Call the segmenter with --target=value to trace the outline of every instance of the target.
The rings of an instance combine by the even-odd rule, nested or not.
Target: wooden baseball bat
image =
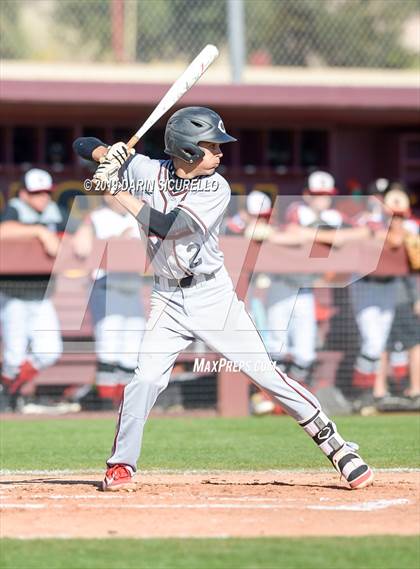
[[[208,43],[166,93],[157,106],[144,123],[130,139],[127,144],[128,148],[133,148],[143,135],[193,86],[199,79],[218,56],[219,52],[216,46]]]

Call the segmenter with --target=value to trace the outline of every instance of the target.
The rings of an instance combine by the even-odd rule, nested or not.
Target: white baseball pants
[[[298,383],[274,368],[262,340],[244,306],[243,302],[239,301],[234,291],[231,279],[223,267],[213,280],[199,282],[190,288],[166,288],[162,285],[157,285],[152,294],[151,313],[141,345],[137,369],[132,380],[125,388],[112,454],[107,464],[127,464],[135,470],[140,453],[144,424],[158,396],[166,387],[177,356],[196,338],[202,340],[209,348],[241,366],[253,382],[279,402],[289,415],[299,421],[304,421],[313,416],[320,407],[318,400]]]
[[[136,366],[141,340],[145,326],[145,322],[144,318],[135,316],[131,317],[127,317],[119,314],[111,314],[106,316],[95,324],[95,340],[96,352],[100,361],[108,363],[115,363],[127,368],[134,369]]]
[[[304,368],[309,367],[314,361],[316,357],[316,335],[317,331],[314,296],[311,291],[306,292],[300,291],[297,295],[293,295],[277,302],[268,308],[268,348],[272,354],[290,355],[295,363]]]
[[[397,284],[396,279],[383,283],[362,279],[353,283],[350,288],[351,300],[361,338],[360,352],[363,356],[367,356],[372,361],[376,360],[375,370],[378,367],[381,354],[386,349],[386,345],[393,321],[397,299]]]
[[[59,321],[52,301],[48,299],[40,300],[24,300],[10,297],[3,295],[2,300],[1,320],[3,345],[3,373],[6,377],[14,378],[18,375],[20,366],[25,360],[29,360],[36,369],[45,368],[55,363],[61,355],[63,348]]]

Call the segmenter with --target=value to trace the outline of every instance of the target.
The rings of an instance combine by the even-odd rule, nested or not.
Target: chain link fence
[[[234,44],[242,43],[247,66],[349,67],[402,69],[420,67],[420,8],[417,0],[243,0],[242,5],[244,35],[236,38],[229,34],[228,14],[242,14],[228,9],[230,3],[240,7],[240,0],[49,0],[3,0],[0,7],[0,55],[2,59],[59,62],[188,62],[207,43],[217,44],[226,63]]]

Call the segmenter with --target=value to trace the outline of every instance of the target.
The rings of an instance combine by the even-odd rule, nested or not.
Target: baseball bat
[[[216,58],[219,54],[217,47],[211,44],[207,44],[203,49],[190,64],[187,68],[166,93],[157,106],[144,123],[130,139],[127,144],[130,149],[134,147],[143,135],[185,94],[199,79]]]

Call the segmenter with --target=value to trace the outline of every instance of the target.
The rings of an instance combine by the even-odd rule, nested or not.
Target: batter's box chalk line
[[[212,475],[219,476],[223,475],[227,476],[244,475],[256,476],[265,475],[284,475],[296,473],[310,474],[327,473],[335,474],[335,471],[331,468],[326,467],[317,469],[300,469],[264,470],[194,470],[172,469],[159,469],[139,470],[137,474],[143,477],[150,477],[163,474],[174,475]],[[74,475],[79,475],[83,474],[99,476],[99,479],[103,477],[104,470],[92,469],[64,469],[60,470],[56,469],[48,470],[4,469],[0,469],[0,476],[19,475],[40,475],[51,476]],[[420,468],[414,467],[396,467],[392,468],[374,468],[374,472],[395,473],[416,472],[420,473]]]
[[[354,504],[338,504],[329,506],[325,505],[308,505],[277,503],[279,504],[239,504],[235,503],[213,504],[132,504],[127,503],[119,504],[82,504],[78,505],[78,509],[88,509],[149,510],[216,510],[276,510],[289,509],[347,511],[368,512],[385,509],[397,506],[406,505],[410,503],[408,499],[400,498],[402,499],[385,499],[373,501],[362,502]],[[66,504],[43,504],[23,503],[21,504],[9,503],[0,504],[0,510],[30,510],[55,509],[64,509]],[[73,502],[75,497],[68,496],[69,501]]]

